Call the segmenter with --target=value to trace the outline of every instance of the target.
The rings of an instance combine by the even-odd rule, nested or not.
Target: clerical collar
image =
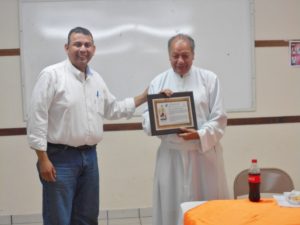
[[[175,71],[175,75],[176,73],[179,77],[180,75],[180,78],[183,78],[189,76],[191,73],[191,67],[190,70],[185,74],[181,75],[177,73]]]

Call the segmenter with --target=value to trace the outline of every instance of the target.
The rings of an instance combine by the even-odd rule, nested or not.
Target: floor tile
[[[138,209],[140,210],[140,217],[151,217],[152,215],[152,210],[153,212],[152,207],[148,207],[150,208],[142,208]]]
[[[43,225],[43,223],[13,223],[13,225]]]
[[[120,210],[109,210],[108,213],[108,218],[109,220],[114,219],[132,218],[138,218],[139,216],[139,214],[138,209],[122,209]]]
[[[42,215],[40,214],[29,214],[27,215],[13,215],[12,218],[12,223],[15,224],[35,224],[42,223],[43,219],[42,221]]]
[[[108,221],[106,220],[99,220],[98,223],[98,225],[108,225]]]
[[[122,219],[113,219],[109,220],[108,225],[141,225],[140,220],[139,218],[124,218]]]
[[[108,211],[106,210],[101,210],[99,214],[99,218],[97,219],[102,220],[107,220],[108,215]]]
[[[141,220],[141,225],[152,225],[152,217],[142,217]]]
[[[11,224],[11,216],[7,215],[0,215],[0,225],[4,225]]]

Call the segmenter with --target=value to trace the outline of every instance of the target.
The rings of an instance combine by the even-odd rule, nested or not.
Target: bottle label
[[[251,183],[260,183],[261,181],[260,175],[251,175],[251,173],[248,177],[248,182]]]

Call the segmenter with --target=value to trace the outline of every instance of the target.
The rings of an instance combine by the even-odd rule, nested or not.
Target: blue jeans
[[[99,174],[97,156],[96,147],[86,150],[80,150],[72,148],[61,148],[48,146],[47,153],[49,158],[56,170],[56,182],[46,182],[41,179],[43,190],[43,215],[44,225],[98,225],[99,205]]]

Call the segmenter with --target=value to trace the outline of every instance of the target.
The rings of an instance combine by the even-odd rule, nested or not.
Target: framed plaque
[[[152,135],[161,135],[175,133],[179,133],[181,127],[197,129],[197,125],[195,109],[193,94],[193,92],[175,92],[172,96],[168,97],[164,94],[156,94],[148,95],[148,102],[149,114],[151,126],[151,131]]]

